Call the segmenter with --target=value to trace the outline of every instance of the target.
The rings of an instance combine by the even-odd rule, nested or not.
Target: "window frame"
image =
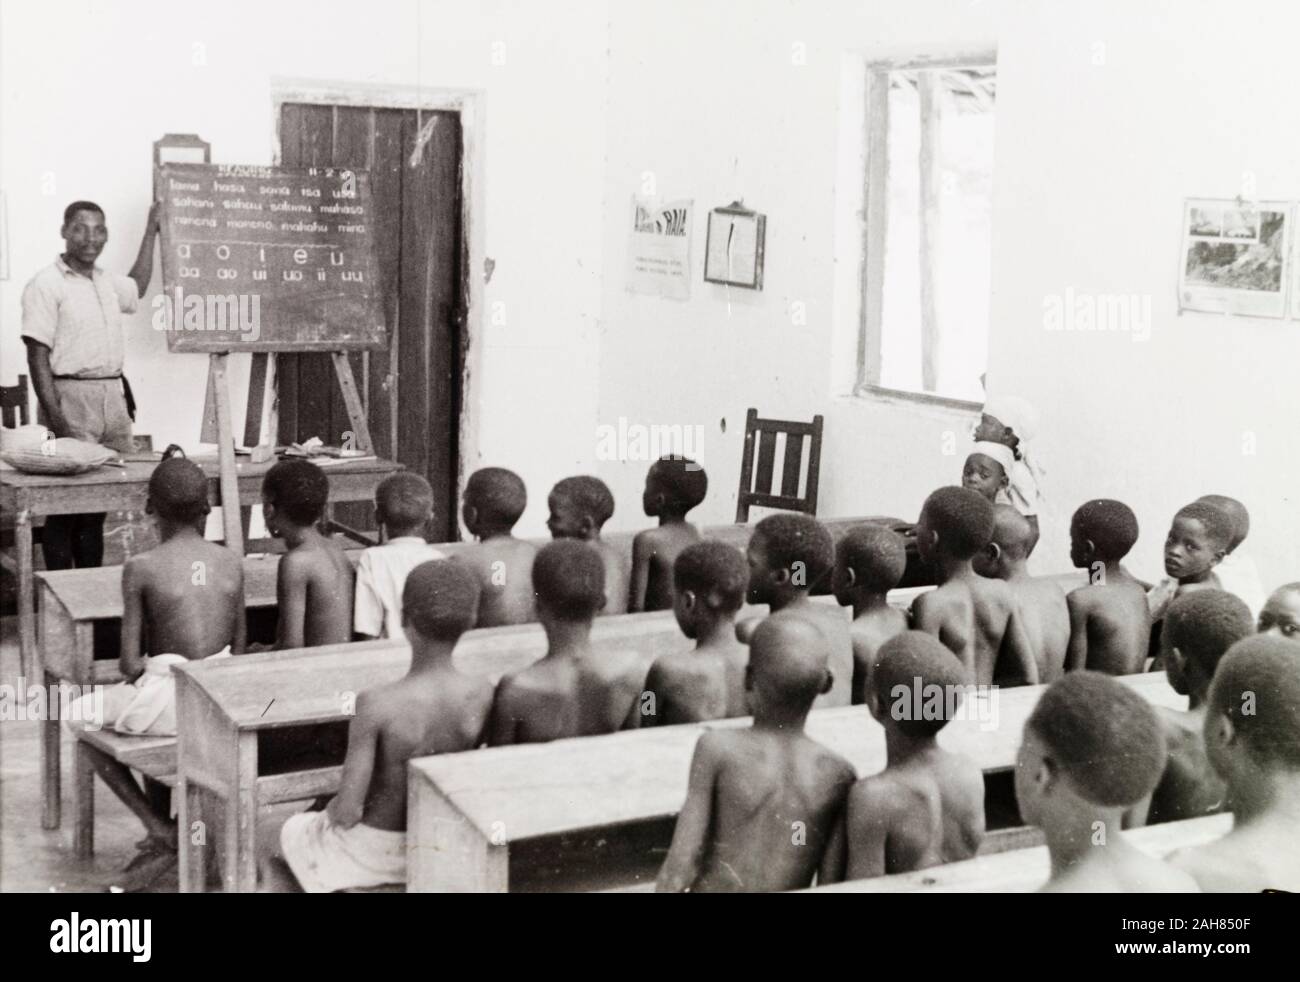
[[[883,304],[886,240],[888,229],[888,189],[889,75],[896,71],[997,67],[997,46],[979,47],[865,60],[865,100],[864,128],[866,164],[863,175],[863,200],[861,230],[861,257],[858,287],[859,295],[854,395],[871,397],[888,403],[911,402],[964,410],[978,410],[983,403],[932,392],[897,389],[880,385],[883,366]],[[928,345],[922,336],[923,367]]]

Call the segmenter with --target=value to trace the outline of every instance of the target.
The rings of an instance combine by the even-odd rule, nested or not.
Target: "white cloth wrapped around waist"
[[[177,731],[175,707],[175,683],[172,672],[173,666],[191,661],[180,654],[164,653],[144,658],[144,672],[133,682],[122,684],[126,690],[120,694],[130,697],[110,708],[106,697],[105,720],[111,719],[113,728],[118,733],[129,735],[174,736]],[[227,657],[232,654],[228,645],[204,660]]]

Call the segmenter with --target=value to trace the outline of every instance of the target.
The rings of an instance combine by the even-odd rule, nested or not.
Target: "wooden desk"
[[[142,511],[147,495],[147,485],[156,463],[133,462],[121,467],[104,467],[72,477],[28,474],[10,469],[0,470],[0,511],[13,515],[15,530],[15,570],[18,581],[18,604],[21,664],[24,677],[37,678],[36,631],[32,531],[33,518],[48,516],[119,511]],[[385,459],[334,464],[323,468],[330,485],[330,501],[371,501],[378,483],[402,466]],[[274,462],[255,464],[246,461],[237,464],[239,500],[259,502],[262,479]],[[218,463],[214,455],[191,457],[208,475],[209,501],[220,505]]]
[[[124,610],[121,588],[122,566],[110,566],[60,571],[45,571],[35,574],[40,587],[37,600],[38,644],[46,685],[64,683],[80,686],[115,683],[122,679],[117,659],[94,659],[93,626],[96,621],[120,619]],[[61,825],[61,720],[50,714],[42,724],[41,765],[43,796],[42,826],[50,830]],[[243,558],[245,610],[267,609],[276,607],[279,554],[258,554]],[[348,557],[356,564],[362,550],[347,550]]]
[[[747,725],[748,720],[731,720],[422,758],[410,762],[408,837],[408,891],[507,891],[511,846],[564,835],[652,823],[674,818],[685,800],[691,755],[697,738],[710,728]],[[1023,727],[1045,686],[998,690],[983,723],[977,706],[941,732],[940,744],[971,756],[986,773],[1013,768]],[[886,761],[883,730],[863,706],[813,711],[807,723],[808,734],[846,757],[861,776],[882,770]],[[1122,681],[1155,704],[1185,709],[1187,699],[1171,689],[1162,673],[1124,677]],[[992,708],[996,707],[996,725],[990,725]]]
[[[1050,874],[1050,862],[1046,846],[1042,845],[984,856],[907,873],[839,883],[802,891],[808,893],[861,893],[1032,892],[1047,882]],[[1232,827],[1232,814],[1225,813],[1205,817],[1144,827],[1123,833],[1132,844],[1154,856],[1163,857],[1179,849],[1201,845],[1227,833]]]

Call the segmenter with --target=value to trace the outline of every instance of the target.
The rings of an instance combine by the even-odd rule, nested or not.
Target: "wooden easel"
[[[209,369],[200,442],[217,444],[224,539],[227,546],[243,556],[244,551],[229,384],[227,372],[229,353],[210,353]],[[253,352],[243,444],[252,448],[251,461],[259,463],[273,458],[278,435],[278,402],[274,380],[276,363],[272,352]],[[366,416],[347,353],[343,351],[330,352],[355,440],[355,449],[364,454],[374,453]]]

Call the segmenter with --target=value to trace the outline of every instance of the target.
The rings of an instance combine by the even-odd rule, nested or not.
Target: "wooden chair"
[[[747,413],[745,437],[737,501],[736,523],[748,523],[750,506],[756,506],[800,512],[815,516],[817,506],[820,457],[824,417],[816,414],[811,423],[759,418],[757,409],[751,407]],[[784,433],[786,437],[779,493],[772,493],[777,433]],[[805,442],[809,446],[806,484],[803,495],[798,494]],[[755,442],[759,445],[755,464]]]
[[[28,376],[19,374],[17,385],[0,387],[0,419],[5,427],[12,428],[29,423],[30,416]]]

